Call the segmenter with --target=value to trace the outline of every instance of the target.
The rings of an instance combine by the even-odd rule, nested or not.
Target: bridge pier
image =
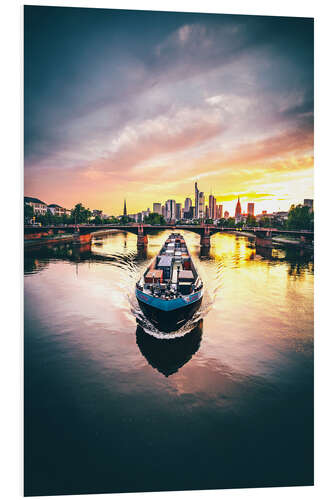
[[[210,247],[210,231],[208,227],[206,226],[204,227],[204,231],[200,236],[200,246],[204,248],[209,249]]]
[[[255,241],[256,247],[268,248],[272,248],[273,247],[272,240],[272,232],[269,230],[265,231],[260,231],[255,232],[256,239]]]
[[[141,223],[138,227],[137,243],[137,247],[140,249],[141,249],[147,246],[148,242],[148,238],[146,234],[144,232],[143,226]]]
[[[91,244],[92,237],[92,233],[90,233],[82,234],[78,231],[74,233],[73,238],[73,244],[76,245],[82,245]]]
[[[300,244],[301,246],[312,245],[313,241],[313,235],[309,234],[302,234],[300,237]]]

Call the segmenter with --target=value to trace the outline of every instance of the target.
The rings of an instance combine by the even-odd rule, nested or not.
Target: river
[[[118,232],[95,236],[91,246],[78,248],[68,244],[31,251],[25,255],[25,495],[98,493],[302,485],[312,485],[313,479],[313,256],[298,249],[258,251],[247,237],[228,234],[215,234],[211,239],[212,246],[208,255],[200,255],[200,237],[194,233],[182,231],[205,287],[203,303],[196,317],[172,338],[166,339],[143,318],[134,295],[134,284],[171,231],[162,231],[149,237],[147,252],[137,252],[135,235]]]

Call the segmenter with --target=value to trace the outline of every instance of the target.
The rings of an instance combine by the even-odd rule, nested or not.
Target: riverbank
[[[275,246],[297,246],[302,247],[307,246],[305,247],[313,248],[313,244],[305,244],[300,240],[292,236],[282,236],[284,237],[276,236],[272,236],[272,244]],[[228,231],[228,234],[243,236],[254,239],[255,237],[254,233],[250,233],[245,231]]]
[[[28,249],[45,245],[61,243],[66,243],[75,241],[74,240],[74,235],[70,234],[66,235],[62,234],[60,235],[55,235],[32,239],[25,239],[24,242],[24,249]]]
[[[75,238],[73,234],[59,234],[55,235],[43,236],[39,238],[24,239],[24,249],[27,250],[32,248],[36,248],[41,246],[57,244],[62,243],[73,243]],[[105,230],[97,231],[93,233],[93,237],[105,235],[109,233],[117,232],[117,229],[111,229]]]

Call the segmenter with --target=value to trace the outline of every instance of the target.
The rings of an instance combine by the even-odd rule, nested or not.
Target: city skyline
[[[127,200],[123,197],[123,209],[121,213],[105,214],[104,210],[89,207],[85,207],[94,212],[99,212],[104,215],[120,217],[121,216],[155,213],[159,215],[163,215],[165,219],[184,218],[178,215],[193,210],[193,219],[206,218],[218,219],[223,218],[225,213],[229,215],[229,211],[225,209],[224,202],[217,203],[217,197],[211,194],[205,199],[209,202],[204,204],[203,217],[197,217],[196,214],[199,210],[196,211],[196,191],[204,196],[204,193],[199,191],[197,187],[197,183],[195,183],[195,192],[193,198],[187,196],[182,202],[178,203],[174,199],[169,199],[164,202],[153,202],[152,206],[145,209],[141,209],[137,212],[131,212],[127,210]],[[245,203],[243,203],[243,210],[241,204],[243,201],[239,195],[236,200],[232,211],[230,217],[236,217],[247,215],[257,216],[270,213],[266,208],[261,210],[256,209],[256,202],[248,202],[245,211]],[[45,204],[46,209],[50,207],[57,207],[69,211],[70,209],[57,204],[50,204],[46,203],[38,197],[25,196],[24,198]],[[305,199],[305,197],[299,205],[306,205],[313,209],[313,199]],[[280,210],[273,210],[271,213],[275,213],[280,212]],[[295,206],[299,203],[291,203]],[[200,204],[199,196],[198,198],[198,204]]]
[[[183,203],[186,197],[193,199],[193,185],[196,180],[207,200],[213,184],[216,201],[232,214],[238,195],[244,204],[255,202],[256,212],[284,210],[313,196],[313,23],[312,19],[221,15],[41,7],[25,8],[25,194],[70,207],[79,201],[110,214],[122,213],[124,196],[129,214],[169,199]]]

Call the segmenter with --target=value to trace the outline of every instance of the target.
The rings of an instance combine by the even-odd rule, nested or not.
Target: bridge
[[[96,225],[86,224],[76,225],[40,226],[24,226],[24,237],[26,240],[33,239],[40,239],[46,236],[48,237],[59,234],[69,234],[73,235],[75,244],[85,244],[90,242],[94,233],[103,231],[112,230],[124,231],[132,233],[137,236],[137,244],[138,248],[148,245],[148,236],[151,232],[168,229],[173,231],[182,230],[188,230],[200,235],[200,246],[206,248],[210,248],[210,236],[219,232],[242,231],[240,232],[252,233],[256,240],[256,246],[272,248],[272,237],[275,235],[284,234],[298,237],[301,244],[312,244],[314,236],[314,232],[305,230],[290,230],[274,228],[245,227],[241,229],[239,228],[225,228],[210,224],[175,225],[171,224],[160,225],[140,224],[131,223],[129,224],[112,224]]]
[[[24,226],[24,239],[38,239],[44,236],[50,236],[58,234],[73,234],[75,243],[84,244],[90,242],[94,233],[109,230],[116,230],[129,232],[137,235],[137,247],[147,246],[148,242],[148,237],[149,233],[167,229],[175,231],[183,229],[191,231],[200,235],[200,245],[204,247],[210,247],[210,236],[221,231],[221,228],[213,225],[179,225],[169,224],[161,225],[139,224],[113,224],[95,225],[84,224],[80,225],[54,226]]]
[[[306,230],[289,230],[281,228],[271,228],[249,227],[244,226],[241,230],[241,232],[252,233],[255,238],[256,242],[256,246],[261,247],[265,247],[272,248],[273,245],[272,238],[279,235],[293,236],[298,238],[301,245],[312,245],[314,238],[314,231]],[[224,228],[225,231],[231,230],[235,232],[236,228]]]

